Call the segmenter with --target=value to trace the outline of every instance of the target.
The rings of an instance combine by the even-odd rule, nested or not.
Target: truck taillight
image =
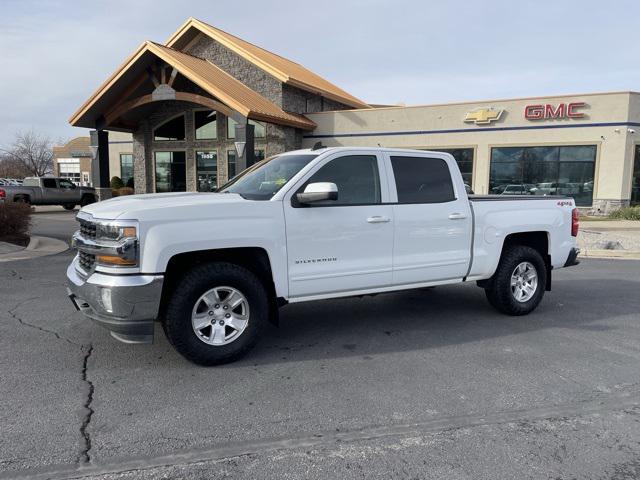
[[[0,198],[6,198],[6,192],[5,190],[0,188]]]
[[[572,215],[571,234],[574,238],[578,235],[579,225],[579,212],[577,208],[572,209]]]

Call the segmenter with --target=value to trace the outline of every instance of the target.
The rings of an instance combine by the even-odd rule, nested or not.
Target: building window
[[[635,149],[634,168],[632,180],[631,201],[631,205],[640,205],[640,145],[636,145]]]
[[[185,140],[185,119],[183,114],[179,116],[169,120],[157,127],[154,131],[154,141],[172,141]]]
[[[518,194],[541,195],[566,195],[574,198],[578,206],[588,206],[592,205],[596,153],[597,149],[595,145],[579,146],[504,147],[497,147],[491,149],[490,193],[503,195]]]
[[[120,154],[120,177],[124,185],[128,187],[133,188],[134,184],[133,156],[132,154]]]
[[[394,174],[399,204],[430,203],[443,203],[455,200],[451,174],[446,161],[436,158],[432,158],[397,156],[392,156],[391,161]]]
[[[266,138],[266,123],[253,120],[249,118],[248,123],[254,126],[254,138]],[[227,139],[235,139],[235,127],[238,123],[229,116],[227,119]]]
[[[200,192],[214,192],[217,188],[217,151],[196,151],[197,177],[197,190]]]
[[[184,151],[163,151],[154,153],[155,161],[155,191],[159,193],[170,192],[186,191],[186,165],[185,160],[186,156]]]
[[[474,152],[474,148],[465,148],[447,149],[435,148],[432,150],[451,154],[454,158],[461,172],[465,184],[470,190],[472,186]]]
[[[236,150],[227,150],[227,177],[229,180],[237,175],[236,164]],[[255,161],[256,163],[265,159],[265,149],[254,149]]]
[[[211,110],[204,111],[194,111],[195,136],[196,140],[217,139],[217,115],[215,111]]]

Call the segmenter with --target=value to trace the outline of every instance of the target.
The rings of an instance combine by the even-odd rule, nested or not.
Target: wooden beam
[[[172,87],[178,73],[177,69],[175,68],[173,68],[168,82],[168,86]]]
[[[154,87],[158,87],[159,83],[155,75],[155,68],[153,67],[151,68],[147,68],[146,71],[149,78],[153,83],[154,85]]]
[[[189,102],[208,107],[214,110],[229,116],[233,113],[232,109],[220,102],[214,99],[200,95],[184,92],[176,92],[175,101],[182,101]],[[147,94],[122,103],[119,107],[110,111],[105,117],[105,122],[107,126],[114,123],[125,113],[141,106],[155,102],[153,98],[152,94]]]

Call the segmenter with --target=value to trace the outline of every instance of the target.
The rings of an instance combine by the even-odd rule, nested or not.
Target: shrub
[[[118,190],[125,186],[123,182],[120,177],[116,176],[115,176],[111,178],[110,182],[110,186],[112,190]]]
[[[12,202],[8,203],[0,203],[0,238],[5,237],[17,237],[26,236],[29,230],[31,219],[31,215],[32,211],[30,206],[26,204]]]
[[[609,216],[609,218],[621,220],[640,220],[640,206],[635,206],[633,207],[628,207],[622,208],[613,212]]]
[[[117,190],[117,195],[119,196],[128,195],[132,195],[135,193],[133,188],[127,187],[123,187]]]
[[[134,178],[132,177],[130,177],[127,182],[126,185],[126,187],[133,188],[135,187],[134,182]]]

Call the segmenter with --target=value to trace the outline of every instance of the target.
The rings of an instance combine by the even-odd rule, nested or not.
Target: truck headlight
[[[136,267],[138,264],[138,243],[137,230],[136,226],[124,226],[105,223],[104,224],[98,223],[96,226],[96,242],[101,243],[105,248],[96,254],[96,259],[97,263],[104,266],[117,267]]]
[[[117,241],[126,238],[137,238],[137,229],[133,226],[120,226],[109,224],[99,224],[96,225],[96,240],[106,240]]]

